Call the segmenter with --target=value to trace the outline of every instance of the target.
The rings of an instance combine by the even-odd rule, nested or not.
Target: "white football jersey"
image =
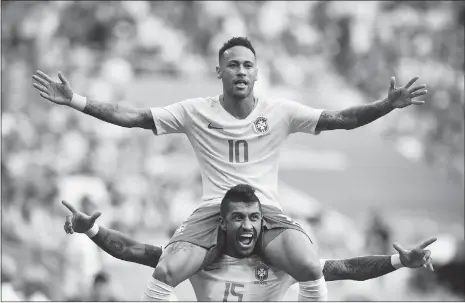
[[[151,108],[157,135],[173,133],[185,133],[190,141],[199,162],[203,186],[203,201],[207,203],[220,203],[227,190],[240,183],[248,184],[254,187],[261,203],[281,208],[278,202],[278,160],[281,146],[290,133],[303,132],[314,134],[322,109],[315,109],[293,101],[272,100],[257,98],[257,104],[246,119],[238,119],[229,114],[220,103],[219,96],[213,97],[190,99],[163,107]]]
[[[193,276],[190,279],[192,285],[198,301],[215,301],[219,302],[232,301],[282,301],[292,283],[293,284],[298,282],[286,273],[266,264],[257,256],[253,256],[249,258],[239,259],[224,255],[221,258]],[[323,269],[325,260],[321,260],[320,263]]]

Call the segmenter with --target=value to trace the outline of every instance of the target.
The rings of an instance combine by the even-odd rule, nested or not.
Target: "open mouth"
[[[244,247],[247,247],[251,245],[253,241],[253,234],[243,234],[239,236],[239,240],[240,244]]]
[[[245,88],[247,85],[248,84],[247,81],[243,80],[238,80],[234,82],[234,83],[237,88]]]

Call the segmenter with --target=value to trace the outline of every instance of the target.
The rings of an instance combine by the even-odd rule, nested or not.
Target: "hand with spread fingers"
[[[394,108],[402,108],[411,105],[421,105],[425,103],[424,101],[414,100],[412,99],[414,98],[428,94],[427,93],[426,86],[425,84],[417,86],[410,88],[413,84],[413,83],[417,81],[419,77],[415,77],[410,80],[405,86],[401,87],[395,87],[396,82],[395,77],[392,76],[388,93],[388,99],[391,103]]]
[[[66,233],[70,234],[77,233],[84,233],[90,229],[94,224],[96,220],[101,214],[99,211],[89,216],[79,211],[73,206],[66,201],[62,201],[62,204],[71,211],[72,215],[66,216],[66,221],[64,225],[64,229]]]
[[[36,89],[40,91],[40,96],[48,100],[57,104],[64,105],[69,105],[71,102],[73,96],[73,92],[70,84],[68,80],[63,76],[61,72],[58,73],[58,76],[61,82],[56,82],[43,72],[37,69],[36,73],[32,77],[36,82],[32,84]]]
[[[399,252],[400,258],[401,263],[406,267],[411,268],[415,268],[424,267],[434,272],[434,269],[432,264],[431,251],[429,250],[425,250],[426,247],[433,243],[438,239],[432,238],[423,242],[412,250],[407,250],[403,248],[397,243],[392,246]]]

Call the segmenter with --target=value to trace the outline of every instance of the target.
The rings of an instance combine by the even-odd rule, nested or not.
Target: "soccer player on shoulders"
[[[42,97],[55,103],[72,107],[94,117],[119,126],[149,129],[155,134],[186,133],[199,162],[203,186],[203,203],[180,227],[170,241],[160,261],[154,271],[152,288],[159,290],[159,294],[151,299],[166,301],[175,286],[193,275],[216,258],[219,250],[217,243],[219,206],[223,196],[228,189],[240,183],[249,184],[255,188],[262,204],[265,228],[262,242],[258,247],[261,257],[300,282],[299,300],[307,300],[311,294],[313,299],[325,300],[327,292],[319,262],[318,249],[315,244],[300,226],[283,214],[278,195],[278,159],[281,147],[288,135],[299,132],[304,132],[316,135],[323,131],[339,129],[353,129],[369,123],[396,109],[425,103],[412,99],[426,94],[425,85],[411,87],[418,78],[414,78],[402,87],[396,87],[392,77],[387,96],[382,100],[341,110],[326,110],[316,109],[291,101],[256,98],[253,91],[258,72],[255,50],[248,38],[236,37],[226,42],[219,51],[219,65],[216,69],[218,79],[222,79],[223,93],[217,96],[185,100],[162,108],[132,108],[87,99],[73,92],[70,83],[58,72],[60,82],[56,82],[40,70],[33,76],[35,88],[39,90]],[[244,239],[243,246],[251,245]]]
[[[241,184],[232,188],[225,194],[220,207],[221,235],[225,241],[223,253],[221,257],[191,277],[189,277],[198,301],[282,301],[287,292],[289,287],[297,281],[284,272],[271,265],[264,263],[261,258],[253,253],[255,247],[260,240],[262,229],[262,211],[259,199],[251,186]],[[393,244],[398,254],[390,256],[368,256],[342,260],[320,260],[322,270],[326,281],[347,280],[355,280],[362,281],[382,276],[402,267],[415,268],[426,267],[433,271],[431,252],[425,248],[437,240],[433,238],[424,242],[411,250],[403,249],[399,244]],[[100,248],[116,258],[149,266],[156,267],[162,252],[162,247],[146,244],[135,241],[119,232],[99,226],[94,223],[100,213],[89,216],[77,210],[67,202],[63,201],[64,205],[71,211],[72,215],[67,217],[64,228],[67,233],[86,233]],[[144,295],[151,297],[156,290],[149,287]],[[247,238],[250,245],[244,247],[242,238]]]

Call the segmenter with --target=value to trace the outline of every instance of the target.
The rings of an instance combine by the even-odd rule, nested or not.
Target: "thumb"
[[[97,218],[101,216],[101,212],[97,212],[93,214],[90,218],[91,221],[94,222],[95,222]]]
[[[396,243],[394,244],[393,245],[394,249],[400,253],[401,254],[405,254],[405,250],[399,245],[401,244]]]
[[[63,84],[67,84],[69,83],[66,78],[65,78],[61,72],[60,70],[58,73],[59,80],[60,79]]]
[[[390,84],[390,89],[393,90],[395,89],[395,84],[396,82],[395,77],[391,77]]]

